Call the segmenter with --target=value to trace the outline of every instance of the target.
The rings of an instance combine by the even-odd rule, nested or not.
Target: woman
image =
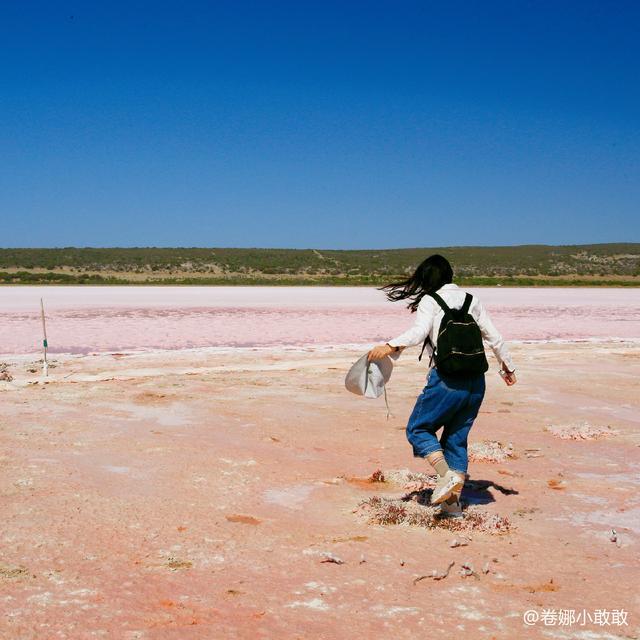
[[[506,344],[494,326],[480,301],[453,284],[453,270],[448,261],[440,255],[431,255],[420,264],[413,275],[405,280],[382,287],[390,301],[409,300],[408,308],[413,312],[417,312],[415,324],[402,334],[385,344],[374,347],[369,353],[369,360],[378,360],[411,346],[424,343],[436,364],[428,373],[427,384],[417,400],[406,429],[407,437],[413,448],[414,456],[427,459],[438,475],[437,483],[432,495],[432,504],[441,504],[441,515],[462,516],[459,498],[468,469],[467,437],[480,408],[485,392],[484,372],[478,373],[477,367],[471,372],[454,375],[438,370],[438,338],[445,311],[449,314],[444,326],[448,324],[452,310],[461,310],[457,315],[467,313],[471,316],[467,323],[476,332],[480,329],[481,339],[490,346],[501,366],[501,374],[508,387],[516,383],[516,375]],[[480,355],[485,364],[481,371],[487,370],[484,349],[480,343]],[[443,431],[439,441],[435,434],[441,427]]]

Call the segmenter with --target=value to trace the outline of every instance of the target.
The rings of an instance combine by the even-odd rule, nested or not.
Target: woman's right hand
[[[517,378],[514,370],[510,372],[503,364],[501,372],[502,377],[507,385],[508,386],[512,386],[517,383]]]
[[[394,352],[396,350],[388,344],[384,344],[375,347],[370,350],[368,354],[368,360],[369,362],[383,359],[384,358]]]

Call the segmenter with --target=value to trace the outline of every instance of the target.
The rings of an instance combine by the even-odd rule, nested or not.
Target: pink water
[[[41,347],[40,297],[44,298],[50,351],[56,353],[196,348],[200,347],[368,344],[387,340],[404,331],[414,320],[403,305],[388,303],[381,292],[368,288],[314,287],[0,287],[0,354],[36,353]],[[526,340],[640,339],[640,290],[616,288],[482,288],[469,290],[480,297],[506,340]]]

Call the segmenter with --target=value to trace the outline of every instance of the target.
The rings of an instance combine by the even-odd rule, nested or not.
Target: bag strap
[[[418,360],[421,361],[423,354],[428,343],[431,347],[431,356],[429,366],[430,368],[433,361],[435,353],[435,346],[432,342],[429,335],[428,333],[423,343],[421,351]],[[445,314],[451,313],[451,310],[444,301],[438,294],[434,292],[429,294],[443,310]]]
[[[465,299],[462,307],[460,311],[462,315],[466,315],[468,313],[470,305],[472,301],[473,296],[469,293],[466,293]]]
[[[387,394],[386,383],[383,388],[384,390],[384,397],[386,408],[386,418],[387,420],[391,417],[393,416],[390,409],[387,397]]]
[[[434,299],[443,310],[446,314],[450,314],[451,310],[444,301],[438,294],[434,292],[434,293],[427,294]]]
[[[383,386],[384,395],[384,399],[386,407],[386,417],[387,421],[390,417],[393,417],[389,405],[387,395],[386,382]],[[371,364],[369,361],[367,364],[365,387],[365,393],[368,382],[369,374]]]
[[[421,361],[423,354],[427,344],[431,344],[432,348],[432,355],[433,353],[433,346],[429,335],[428,333],[423,343],[421,351],[419,355],[418,360]]]

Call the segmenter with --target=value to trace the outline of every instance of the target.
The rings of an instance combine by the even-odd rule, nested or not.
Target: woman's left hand
[[[394,352],[394,348],[387,344],[379,345],[370,350],[368,354],[368,361],[373,361],[380,360],[384,358]]]

